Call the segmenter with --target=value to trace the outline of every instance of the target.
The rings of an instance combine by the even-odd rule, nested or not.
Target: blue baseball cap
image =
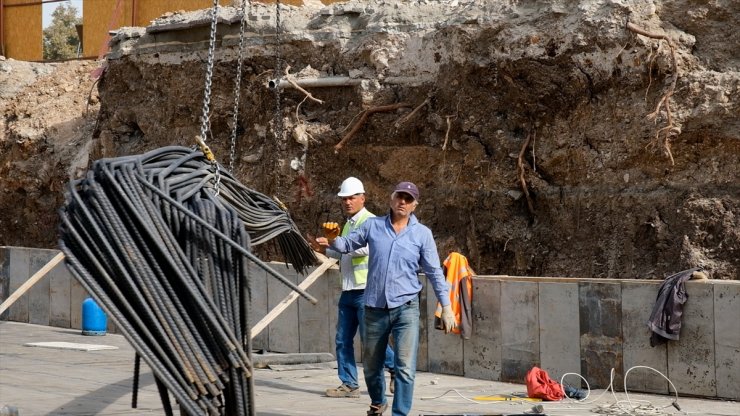
[[[394,192],[401,192],[406,193],[412,196],[415,200],[419,200],[419,191],[417,187],[414,183],[405,181],[399,183],[395,188]]]

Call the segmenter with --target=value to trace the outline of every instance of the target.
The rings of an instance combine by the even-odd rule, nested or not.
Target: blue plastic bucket
[[[91,297],[87,297],[82,303],[82,335],[105,335],[107,328],[107,317],[105,313]]]

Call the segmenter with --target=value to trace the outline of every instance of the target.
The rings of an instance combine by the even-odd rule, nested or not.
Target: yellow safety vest
[[[369,260],[369,256],[363,256],[359,257],[354,257],[351,259],[355,284],[359,285],[361,284],[365,284],[367,280]],[[350,221],[347,221],[343,227],[341,234],[342,238],[358,227],[369,218],[375,215],[365,209],[363,214],[357,220],[354,227],[351,227]]]

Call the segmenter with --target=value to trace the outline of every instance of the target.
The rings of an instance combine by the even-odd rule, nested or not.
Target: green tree
[[[43,57],[48,60],[73,58],[77,56],[77,51],[80,41],[78,37],[75,25],[81,23],[81,19],[78,15],[78,10],[70,4],[61,3],[53,12],[51,24],[43,30]]]

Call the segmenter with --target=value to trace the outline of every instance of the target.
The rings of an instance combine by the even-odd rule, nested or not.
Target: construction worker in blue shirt
[[[354,338],[359,328],[362,341],[364,329],[364,294],[368,271],[368,256],[369,250],[367,246],[361,247],[347,254],[343,254],[316,244],[313,249],[324,253],[329,257],[339,259],[342,282],[342,291],[338,303],[338,312],[335,342],[338,376],[342,383],[339,387],[327,389],[325,393],[327,397],[348,397],[355,398],[360,396],[357,369],[354,350]],[[338,195],[342,201],[342,211],[347,220],[340,235],[347,235],[367,220],[375,215],[365,208],[365,191],[362,182],[353,176],[343,180]],[[394,372],[393,367],[394,359],[393,350],[387,346],[385,357],[385,366],[390,374],[390,387],[392,393],[394,388]]]
[[[431,230],[419,222],[413,213],[419,202],[419,192],[417,186],[410,182],[400,182],[391,194],[389,215],[368,218],[361,226],[345,236],[339,236],[339,227],[333,227],[328,238],[317,238],[316,243],[343,253],[348,253],[367,245],[370,249],[368,278],[365,291],[365,335],[363,347],[364,376],[371,400],[369,415],[382,415],[388,406],[382,368],[389,336],[393,336],[395,359],[395,390],[392,408],[392,416],[406,416],[411,411],[419,340],[419,294],[423,286],[417,277],[419,268],[425,273],[442,308],[441,320],[447,333],[455,327],[455,317],[450,305],[449,288],[442,271],[436,245]]]

